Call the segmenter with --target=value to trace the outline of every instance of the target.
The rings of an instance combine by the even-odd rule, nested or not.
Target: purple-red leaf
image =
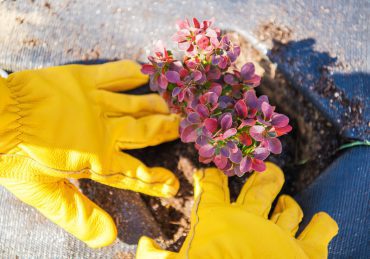
[[[181,138],[182,142],[186,143],[195,142],[198,136],[197,131],[198,125],[194,124],[193,124],[184,128],[181,133]]]
[[[275,128],[275,130],[277,134],[277,136],[280,136],[286,134],[292,130],[292,127],[289,125],[284,126],[286,127],[279,128]]]
[[[172,97],[176,97],[181,91],[182,89],[179,87],[175,87],[172,92]]]
[[[289,122],[289,118],[285,115],[276,113],[272,116],[271,124],[275,127],[281,128],[286,126],[286,124],[287,126]]]
[[[235,135],[237,133],[237,129],[233,128],[231,128],[227,130],[222,134],[222,139],[225,139]]]
[[[240,142],[246,146],[250,146],[252,143],[252,139],[246,132],[242,132],[244,133],[240,134],[239,138]]]
[[[254,119],[245,119],[244,121],[243,119],[239,127],[240,128],[242,128],[246,126],[254,126],[256,122],[256,120]]]
[[[270,104],[266,102],[262,102],[261,107],[261,109],[264,115],[265,120],[268,121],[270,120],[273,112],[273,108]]]
[[[223,156],[228,158],[230,156],[230,152],[228,147],[226,146],[222,147],[220,150],[220,154]]]
[[[189,41],[182,41],[184,42],[179,42],[178,45],[179,49],[182,50],[186,51],[187,50],[190,48],[191,44]]]
[[[238,114],[239,117],[244,118],[247,116],[248,112],[247,106],[246,105],[244,101],[245,100],[239,100],[235,105],[235,109],[237,114]]]
[[[210,138],[209,137],[204,135],[200,135],[196,140],[196,144],[200,146],[203,146],[209,143]]]
[[[220,121],[220,123],[222,130],[226,131],[228,129],[232,126],[232,117],[231,113],[224,113]]]
[[[213,133],[217,130],[218,126],[217,119],[213,118],[208,118],[204,120],[204,125],[209,132]]]
[[[214,93],[218,95],[216,96],[220,96],[222,92],[222,86],[220,84],[213,82],[212,81],[211,86],[209,90],[210,92],[214,92]]]
[[[230,85],[232,85],[238,83],[238,81],[236,80],[234,75],[228,73],[228,74],[225,75],[223,79],[224,79],[224,82]]]
[[[268,140],[267,138],[268,148],[273,154],[280,154],[282,151],[282,146],[280,140],[276,138],[269,138]]]
[[[234,149],[230,154],[230,160],[234,163],[240,164],[239,163],[241,162],[242,158],[242,153],[238,147],[235,151]]]
[[[198,80],[202,79],[202,73],[200,71],[196,70],[194,70],[192,74],[194,81],[200,81]]]
[[[196,110],[201,117],[206,118],[209,116],[209,112],[208,108],[204,105],[203,104],[199,104],[196,106]]]
[[[207,158],[212,157],[214,154],[215,150],[214,146],[210,144],[206,144],[206,145],[200,147],[199,152],[200,156]]]
[[[252,169],[258,172],[262,172],[266,170],[266,166],[264,162],[260,160],[256,159],[252,159]]]
[[[197,35],[196,40],[197,46],[202,49],[205,50],[208,46],[210,42],[208,37],[206,36],[201,35]],[[199,36],[201,37],[198,37]]]
[[[200,24],[198,20],[195,18],[193,18],[194,27],[196,28],[200,28]]]
[[[258,108],[258,100],[257,98],[254,90],[251,90],[247,91],[244,95],[245,101],[248,107],[254,108],[254,109]]]
[[[206,157],[199,156],[199,162],[206,164],[208,164],[212,162],[213,158],[211,157],[208,158]]]
[[[243,171],[242,173],[239,166],[234,166],[233,171],[234,169],[234,174],[238,176],[239,177],[243,176],[244,175]]]
[[[251,170],[252,163],[252,159],[249,157],[245,157],[241,160],[240,165],[240,171],[243,173],[245,173]]]
[[[255,69],[254,64],[249,62],[249,63],[244,64],[242,67],[240,72],[243,79],[247,79],[251,78],[254,74],[255,73]]]
[[[195,112],[192,112],[188,114],[187,119],[189,122],[193,124],[198,123],[201,121],[199,114]]]
[[[253,154],[255,159],[261,160],[265,160],[269,155],[270,153],[268,149],[263,147],[258,147],[254,150]]]
[[[262,126],[256,125],[251,127],[249,132],[252,138],[258,141],[262,141],[264,138],[263,134],[265,130],[266,129]]]
[[[178,72],[174,71],[167,71],[165,74],[168,81],[169,82],[174,83],[178,83],[180,80],[180,76]]]
[[[210,69],[207,74],[207,79],[210,80],[218,80],[220,78],[221,74],[220,70],[216,67],[214,67]]]
[[[222,69],[225,69],[227,66],[228,62],[228,58],[224,56],[220,56],[220,60],[218,64],[218,67]]]
[[[168,82],[165,75],[161,74],[160,74],[158,78],[158,86],[159,84],[160,88],[165,89],[167,88]]]
[[[149,75],[153,75],[156,71],[153,65],[147,64],[143,64],[141,70],[142,73]]]
[[[216,155],[213,160],[215,164],[218,168],[222,170],[226,170],[230,169],[232,165],[228,159],[229,158],[224,157],[220,155]]]

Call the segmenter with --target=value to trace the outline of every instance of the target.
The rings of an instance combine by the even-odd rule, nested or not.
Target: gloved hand
[[[268,217],[272,203],[284,183],[284,176],[281,170],[275,165],[268,162],[266,171],[261,173],[255,173],[248,179],[235,203],[230,203],[227,177],[220,171],[216,169],[207,169],[198,171],[194,176],[194,203],[191,220],[191,229],[179,253],[161,250],[153,240],[147,237],[142,237],[139,242],[137,253],[137,259],[148,258],[249,258],[324,258],[328,256],[327,247],[329,242],[337,234],[338,228],[336,222],[324,212],[317,213],[296,240],[295,235],[303,216],[301,208],[290,196],[281,195],[269,220]]]
[[[178,135],[179,117],[170,114],[165,101],[155,94],[136,96],[114,93],[115,91],[128,90],[147,82],[147,76],[141,74],[139,65],[131,61],[122,61],[99,65],[71,65],[13,73],[6,79],[0,78],[0,184],[4,186],[22,201],[36,208],[49,219],[92,247],[101,247],[114,242],[117,232],[114,222],[108,214],[78,191],[66,178],[89,178],[110,186],[136,191],[151,195],[167,197],[175,195],[179,187],[178,179],[169,171],[163,168],[149,168],[137,159],[120,151],[123,149],[132,149],[145,147],[176,139]]]

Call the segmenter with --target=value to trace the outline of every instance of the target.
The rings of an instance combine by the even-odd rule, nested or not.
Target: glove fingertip
[[[317,221],[321,221],[321,225],[324,226],[325,226],[326,231],[328,240],[329,243],[331,239],[337,235],[339,231],[339,227],[337,223],[330,215],[325,212],[320,212],[316,214],[315,213],[314,217]]]
[[[158,174],[165,179],[158,194],[158,196],[164,197],[167,198],[174,197],[177,193],[179,189],[180,185],[178,178],[170,171],[164,168],[160,167],[154,167],[150,169],[156,174]]]
[[[275,164],[271,162],[266,162],[266,168],[265,172],[269,172],[269,173],[274,175],[276,179],[276,182],[283,184],[285,180],[284,174],[281,168]],[[263,171],[262,173],[264,173]]]
[[[319,212],[314,215],[310,222],[305,229],[301,234],[298,239],[301,240],[323,245],[327,245],[338,233],[339,229],[337,222],[329,215],[325,212]]]
[[[171,254],[171,252],[164,250],[152,239],[146,236],[142,236],[139,241],[138,244],[136,253],[136,257],[137,259],[158,258],[169,258]]]

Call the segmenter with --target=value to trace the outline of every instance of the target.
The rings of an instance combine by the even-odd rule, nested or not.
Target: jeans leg
[[[370,147],[356,147],[346,151],[338,158],[304,191],[295,197],[298,202],[301,206],[305,215],[301,229],[307,224],[314,214],[320,211],[325,211],[336,220],[339,226],[339,232],[329,245],[329,258],[369,258],[370,254],[369,234],[370,232],[370,213],[369,209],[370,201]]]

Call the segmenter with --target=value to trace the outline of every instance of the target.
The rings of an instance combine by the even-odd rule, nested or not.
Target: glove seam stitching
[[[5,133],[10,132],[16,132],[16,136],[14,138],[16,143],[12,145],[17,146],[23,142],[22,138],[21,137],[23,133],[22,129],[23,125],[21,121],[24,117],[22,114],[22,110],[20,106],[26,103],[27,102],[22,102],[21,98],[23,98],[28,95],[27,94],[21,95],[23,94],[19,94],[23,91],[21,84],[13,84],[12,82],[12,78],[9,78],[8,81],[7,88],[9,89],[10,95],[11,96],[9,96],[14,103],[12,103],[6,108],[6,112],[8,112],[17,115],[17,118],[11,123],[15,123],[16,127],[11,129],[6,130],[4,131]],[[11,107],[16,107],[16,111],[10,111]]]
[[[26,156],[22,156],[14,154],[0,154],[0,158],[5,156],[6,157],[10,157],[15,159],[18,158],[22,158],[30,161],[37,164],[38,165],[43,169],[48,169],[48,170],[60,172],[63,176],[73,175],[73,174],[77,175],[85,173],[87,171],[92,174],[104,178],[108,178],[117,175],[121,175],[130,179],[138,181],[148,185],[155,185],[159,184],[162,185],[165,183],[161,182],[152,182],[152,183],[144,181],[142,179],[130,176],[127,175],[122,172],[114,172],[109,170],[110,174],[102,174],[94,171],[90,168],[84,168],[80,170],[76,171],[70,171],[59,169],[54,168],[46,166],[40,163],[36,160]],[[52,177],[59,177],[57,176],[49,176],[43,174],[39,176]]]

